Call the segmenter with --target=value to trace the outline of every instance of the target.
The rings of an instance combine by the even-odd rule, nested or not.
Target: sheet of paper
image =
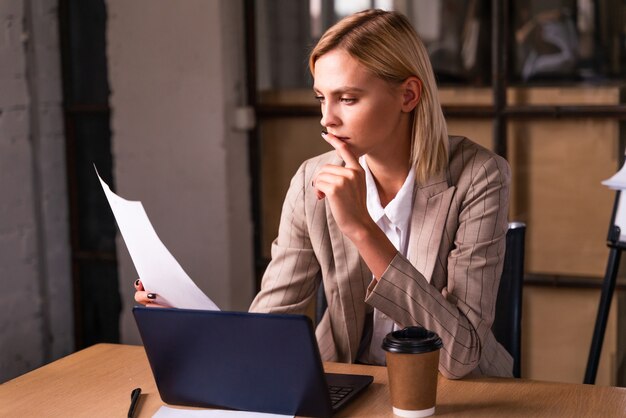
[[[138,274],[141,279],[145,289],[158,295],[157,302],[176,308],[211,310],[220,310],[213,301],[203,293],[186,273],[158,237],[152,225],[149,220],[141,202],[126,200],[113,193],[108,185],[102,180],[96,169],[97,174]]]
[[[161,406],[159,410],[153,415],[153,418],[216,418],[220,417],[231,418],[282,418],[289,417],[293,418],[293,416],[262,413],[241,411],[221,410],[197,410],[179,409],[166,406]]]

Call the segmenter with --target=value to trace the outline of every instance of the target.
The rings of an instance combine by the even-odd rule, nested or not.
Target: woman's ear
[[[421,97],[422,89],[422,82],[418,77],[414,76],[410,76],[403,82],[401,88],[403,96],[402,109],[403,112],[412,112],[418,104]]]

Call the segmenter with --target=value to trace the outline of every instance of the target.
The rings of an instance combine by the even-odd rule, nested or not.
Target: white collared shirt
[[[413,201],[413,195],[415,179],[415,172],[412,166],[401,188],[393,199],[383,208],[381,204],[379,194],[373,177],[367,165],[365,156],[360,156],[359,162],[365,171],[366,177],[367,209],[374,222],[378,225],[398,251],[403,255],[407,256],[408,245],[410,232],[410,223]],[[374,308],[373,317],[373,331],[369,351],[363,352],[362,361],[371,364],[385,365],[385,354],[381,347],[384,336],[396,328],[394,321]]]

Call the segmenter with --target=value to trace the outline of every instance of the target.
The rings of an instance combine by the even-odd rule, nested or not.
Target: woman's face
[[[315,63],[314,76],[314,91],[321,105],[322,116],[321,123],[325,130],[348,144],[350,149],[357,157],[366,154],[372,157],[383,157],[393,153],[407,153],[410,146],[410,114],[403,111],[403,104],[406,100],[401,86],[392,84],[372,74],[358,61],[343,50],[335,49],[321,56]]]

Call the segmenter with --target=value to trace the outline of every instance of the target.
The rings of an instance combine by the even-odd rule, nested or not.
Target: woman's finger
[[[347,177],[350,177],[358,171],[359,171],[363,168],[359,165],[358,169],[335,165],[329,164],[325,164],[317,173],[317,177],[321,174],[329,174]]]
[[[326,132],[322,132],[321,136],[325,140],[336,150],[345,163],[346,167],[351,168],[360,168],[360,165],[355,155],[349,150],[347,146],[344,142],[333,135]]]
[[[140,279],[137,279],[134,283],[136,290],[141,291],[145,290],[142,283]]]
[[[135,301],[147,307],[167,308],[168,306],[164,304],[160,297],[156,294],[145,291],[137,291],[135,294]]]
[[[324,192],[322,184],[339,186],[346,185],[360,177],[360,173],[355,169],[332,165],[326,165],[317,173],[312,183],[312,184],[319,196],[320,192]]]
[[[144,305],[151,303],[154,298],[148,298],[148,296],[149,292],[143,291],[136,291],[134,297],[136,302],[137,302]]]
[[[134,283],[136,290],[134,298],[136,302],[137,302],[148,307],[155,307],[164,308],[169,306],[165,305],[156,293],[146,292],[140,279],[137,279]]]

